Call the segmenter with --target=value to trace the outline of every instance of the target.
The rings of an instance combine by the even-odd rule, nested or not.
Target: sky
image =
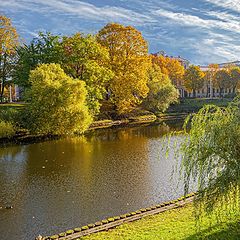
[[[219,63],[240,60],[240,0],[86,0],[82,1],[78,0],[0,0],[0,13],[11,18],[13,23],[21,37],[28,43],[40,31],[49,31],[55,34],[70,35],[76,32],[90,33],[95,34],[110,21],[133,26],[142,32],[143,36],[149,43],[149,52],[153,53],[163,50],[170,56],[181,56],[188,59],[191,63],[199,65],[205,65],[211,63]]]

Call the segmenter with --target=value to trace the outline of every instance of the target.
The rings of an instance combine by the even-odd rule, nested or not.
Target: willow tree
[[[130,112],[136,105],[141,103],[142,98],[146,98],[148,91],[147,82],[148,80],[147,71],[150,65],[150,60],[148,54],[148,47],[147,43],[140,32],[131,26],[124,26],[116,23],[112,23],[107,25],[99,31],[97,38],[100,44],[108,49],[110,58],[108,64],[115,75],[109,85],[110,98],[116,107],[118,112],[120,113]]]
[[[25,122],[26,127],[33,133],[44,134],[55,134],[59,135],[76,133],[82,133],[87,129],[92,120],[91,116],[89,113],[86,101],[87,91],[84,82],[70,77],[61,69],[60,65],[51,63],[53,64],[42,64],[30,72],[30,77],[31,87],[28,92],[28,96],[30,103],[26,105],[26,111],[24,116],[26,117]]]
[[[186,137],[185,141],[181,144],[180,151],[182,155],[182,171],[184,178],[185,193],[189,191],[192,181],[197,182],[197,189],[198,193],[195,200],[197,217],[201,217],[205,213],[215,216],[221,217],[224,212],[228,214],[233,213],[239,217],[240,211],[240,143],[240,102],[238,97],[235,102],[227,107],[222,108],[212,105],[206,106],[202,109],[190,120],[190,118],[186,121],[185,128]],[[190,123],[190,130],[188,131],[186,127]]]
[[[18,44],[18,35],[16,30],[12,25],[11,20],[5,16],[1,15],[0,16],[0,100],[3,101],[3,97],[4,91],[6,84],[6,82],[11,76],[14,64],[14,60],[16,47]]]

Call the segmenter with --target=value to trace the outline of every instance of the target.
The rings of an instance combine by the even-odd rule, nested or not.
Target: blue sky
[[[11,18],[21,37],[28,41],[34,37],[40,31],[50,31],[56,34],[68,35],[79,31],[87,33],[95,33],[109,22],[117,22],[126,25],[132,25],[142,32],[144,37],[149,43],[149,52],[156,52],[163,49],[168,55],[180,55],[188,59],[195,64],[222,63],[220,62],[240,60],[240,0],[143,0],[86,0],[82,1],[76,0],[0,0],[0,14],[4,14]]]

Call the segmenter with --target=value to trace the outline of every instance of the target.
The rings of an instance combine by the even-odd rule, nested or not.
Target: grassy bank
[[[140,239],[151,240],[163,239],[164,240],[175,240],[179,239],[192,240],[198,239],[221,240],[235,240],[240,239],[240,219],[239,215],[234,218],[229,219],[225,218],[221,224],[218,224],[217,221],[213,221],[211,226],[208,218],[206,217],[203,218],[203,226],[201,230],[200,234],[196,234],[195,221],[193,214],[193,205],[189,204],[184,207],[168,211],[155,215],[148,217],[142,219],[131,223],[127,223],[120,226],[115,229],[98,233],[86,237],[80,238],[83,240],[117,240],[115,239],[123,240],[127,239],[136,240]]]
[[[13,109],[20,110],[24,108],[25,104],[23,103],[4,103],[0,104],[0,111],[2,110],[6,110]]]
[[[188,99],[180,100],[182,101],[178,104],[173,105],[167,110],[166,114],[177,113],[190,113],[199,111],[204,105],[211,104],[222,107],[226,107],[232,100],[233,99],[211,99],[198,98],[194,99]]]

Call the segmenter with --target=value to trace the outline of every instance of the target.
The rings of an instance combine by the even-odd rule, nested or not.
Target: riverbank
[[[39,239],[46,240],[56,239],[63,240],[102,240],[109,239],[113,240],[118,239],[129,239],[133,240],[142,239],[175,239],[188,239],[186,240],[205,239],[232,240],[239,239],[240,233],[239,225],[240,215],[236,213],[226,217],[222,212],[221,221],[218,221],[216,217],[203,216],[201,220],[199,231],[196,231],[196,221],[194,215],[194,206],[193,204],[194,194],[190,194],[173,201],[167,202],[147,208],[143,208],[137,211],[110,218],[72,230],[68,230],[59,234],[45,237],[39,237]]]
[[[167,121],[183,121],[187,117],[189,113],[197,112],[200,108],[206,104],[213,104],[219,106],[226,106],[233,99],[184,99],[178,104],[171,106],[166,113],[153,113],[146,111],[136,111],[137,113],[130,114],[125,118],[115,120],[107,119],[95,121],[91,124],[87,132],[90,132],[99,129],[109,128],[116,127],[130,127],[142,124],[161,123]],[[25,131],[20,130],[16,135],[9,137],[0,138],[0,144],[11,143],[21,144],[30,143],[52,139],[60,138],[59,136],[45,135],[32,135]],[[14,109],[18,111],[23,110],[25,103],[8,103],[6,104],[0,104],[0,110]]]
[[[177,208],[157,214],[158,215],[148,216],[140,220],[129,223],[127,223],[110,230],[97,233],[81,238],[83,240],[106,240],[104,239],[113,240],[120,239],[125,240],[129,239],[134,240],[153,239],[176,240],[180,239],[191,240],[201,239],[216,240],[235,240],[239,239],[240,235],[239,223],[240,219],[238,214],[235,219],[233,218],[227,218],[226,216],[222,223],[218,223],[217,220],[212,220],[211,225],[208,217],[203,217],[202,222],[202,227],[199,233],[196,232],[196,224],[194,216],[194,208],[192,203],[190,203],[181,208]]]

